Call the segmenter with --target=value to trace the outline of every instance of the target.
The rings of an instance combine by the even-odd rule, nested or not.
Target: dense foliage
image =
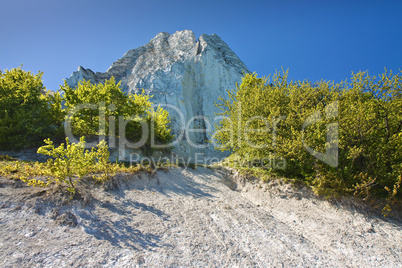
[[[89,81],[81,80],[76,88],[69,87],[65,81],[59,92],[50,92],[46,90],[42,82],[42,72],[35,75],[20,68],[16,68],[9,71],[0,72],[0,150],[17,149],[25,147],[42,145],[43,140],[50,137],[60,143],[66,135],[70,137],[74,135],[78,137],[103,136],[112,136],[127,140],[139,148],[150,149],[152,144],[168,144],[173,138],[168,127],[170,121],[168,112],[159,107],[155,108],[149,100],[150,96],[143,94],[124,94],[121,89],[120,83],[116,83],[113,77],[103,83],[95,85]],[[63,125],[65,121],[69,123],[66,130]]]
[[[62,123],[63,119],[63,114],[61,108],[61,103],[62,99],[58,93],[51,93],[46,90],[42,82],[42,72],[35,75],[30,72],[23,71],[20,67],[10,70],[0,71],[0,149],[20,148],[24,146],[29,146],[41,144],[44,138],[51,137],[55,139],[62,137],[63,133]]]
[[[221,108],[223,118],[218,125],[213,138],[221,150],[230,150],[234,153],[230,159],[242,159],[236,163],[266,174],[276,174],[307,183],[319,194],[331,195],[341,193],[345,194],[385,196],[396,198],[401,196],[400,188],[402,171],[402,74],[395,75],[386,71],[378,77],[372,77],[366,72],[353,73],[351,80],[336,84],[323,81],[315,83],[307,81],[288,81],[288,72],[277,73],[267,78],[258,78],[256,74],[246,74],[241,83],[235,90],[228,91],[228,99],[221,98],[217,106]],[[274,166],[275,161],[282,164]]]
[[[93,136],[106,135],[127,138],[132,142],[136,142],[141,147],[150,147],[151,143],[151,133],[153,130],[155,141],[166,145],[172,138],[168,126],[169,120],[169,116],[168,112],[159,107],[155,110],[152,104],[149,100],[150,96],[143,94],[131,94],[127,95],[122,92],[120,81],[117,85],[113,76],[110,80],[106,80],[103,84],[93,84],[89,81],[80,81],[76,88],[69,87],[66,82],[61,87],[65,101],[67,118],[71,123],[72,134],[79,136]]]

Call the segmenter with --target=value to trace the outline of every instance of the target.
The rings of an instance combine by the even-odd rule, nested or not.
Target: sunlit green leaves
[[[168,124],[170,122],[168,112],[159,107],[155,110],[149,100],[151,96],[144,94],[124,94],[121,88],[121,82],[117,83],[113,77],[111,79],[99,84],[93,84],[89,81],[84,80],[79,82],[76,88],[69,87],[66,82],[60,87],[64,94],[67,117],[72,127],[72,134],[79,136],[95,136],[104,135],[120,137],[126,137],[132,141],[136,142],[142,138],[145,131],[148,135],[145,145],[150,147],[150,139],[151,127],[154,132],[155,139],[161,142],[169,142],[172,138]],[[146,122],[146,130],[142,129]]]
[[[60,138],[63,131],[62,127],[62,123],[64,115],[61,109],[61,98],[59,94],[46,91],[42,81],[42,72],[35,75],[30,72],[23,71],[20,67],[10,70],[0,71],[0,149],[19,148],[25,146],[37,145],[45,138],[51,136],[56,139]]]
[[[235,90],[227,91],[227,97],[219,99],[217,105],[222,111],[222,120],[217,124],[214,138],[222,150],[230,150],[238,156],[251,161],[268,157],[282,157],[287,160],[286,170],[275,170],[279,174],[300,179],[311,185],[316,192],[322,194],[351,193],[365,196],[370,195],[383,196],[399,188],[397,184],[401,175],[402,149],[402,75],[386,71],[377,77],[370,77],[367,72],[360,72],[352,75],[351,79],[337,84],[323,81],[312,83],[308,81],[288,81],[288,72],[278,72],[265,78],[258,78],[256,74],[246,74]],[[336,147],[337,151],[337,165],[331,165],[316,156]],[[336,130],[336,139],[329,141],[330,132]]]
[[[85,150],[85,140],[82,136],[79,143],[70,143],[68,138],[66,138],[66,142],[57,147],[54,146],[53,142],[49,139],[45,140],[46,145],[39,148],[38,153],[52,157],[47,162],[47,167],[51,176],[48,180],[60,184],[67,184],[70,192],[74,194],[76,190],[76,183],[85,176],[91,173],[100,171],[101,176],[108,176],[109,164],[109,155],[108,148],[104,140],[98,144],[98,145],[90,150]],[[33,185],[36,186],[47,186],[45,185]]]

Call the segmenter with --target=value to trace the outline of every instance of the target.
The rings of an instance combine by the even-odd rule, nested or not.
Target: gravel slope
[[[402,224],[398,221],[389,221],[339,205],[315,198],[305,189],[295,189],[289,185],[273,182],[266,184],[255,182],[244,182],[238,175],[223,171],[200,168],[195,170],[174,168],[168,171],[158,171],[155,175],[142,174],[123,177],[105,190],[100,186],[92,189],[82,186],[83,200],[68,202],[57,201],[66,199],[56,195],[57,200],[52,199],[41,189],[33,189],[0,177],[0,267],[62,267],[66,266],[105,267],[186,267],[191,266],[222,267],[292,267],[296,266],[313,267],[402,267]]]

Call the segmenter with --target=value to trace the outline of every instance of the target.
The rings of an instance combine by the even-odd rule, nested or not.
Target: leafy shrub
[[[48,181],[45,185],[41,183],[37,186],[45,186],[52,182],[59,184],[68,184],[68,191],[74,194],[76,190],[76,183],[85,176],[96,171],[101,172],[101,176],[96,178],[104,179],[109,173],[109,152],[105,141],[100,142],[97,147],[90,150],[85,150],[85,140],[82,136],[78,144],[70,143],[68,138],[66,138],[66,144],[62,144],[58,147],[55,147],[53,143],[50,139],[45,140],[46,145],[39,148],[38,153],[53,157],[47,161],[47,167],[52,177]],[[35,182],[31,180],[31,184],[35,186]]]
[[[57,93],[51,93],[46,90],[42,82],[42,72],[34,75],[30,72],[23,71],[20,67],[10,70],[0,71],[0,149],[20,148],[26,146],[31,146],[38,145],[45,138],[49,136],[56,138],[60,138],[63,133],[62,122],[64,116],[61,107],[61,96]]]
[[[79,82],[76,88],[69,87],[66,82],[61,86],[65,101],[66,111],[68,115],[67,120],[71,120],[72,134],[79,136],[94,136],[104,135],[126,137],[132,141],[137,142],[141,140],[143,132],[148,133],[148,139],[144,142],[144,146],[150,147],[151,143],[150,138],[151,126],[155,134],[155,139],[160,142],[166,144],[173,138],[168,127],[170,121],[168,112],[159,107],[155,110],[149,100],[150,96],[144,94],[133,94],[125,95],[121,88],[121,83],[116,83],[114,76],[111,79],[99,84],[93,84],[89,81],[84,80]],[[146,124],[147,129],[143,129],[144,121]],[[125,130],[122,134],[119,132]]]
[[[401,172],[402,152],[402,76],[386,72],[378,77],[370,77],[367,72],[360,72],[352,75],[350,82],[346,81],[336,84],[323,81],[312,83],[308,81],[288,81],[288,72],[277,73],[266,78],[258,78],[256,74],[246,74],[237,89],[228,91],[228,99],[221,98],[217,105],[222,111],[223,118],[216,126],[216,131],[213,137],[222,150],[229,150],[246,162],[267,159],[286,159],[286,168],[267,167],[276,174],[301,181],[312,186],[317,193],[327,195],[352,193],[359,196],[370,196],[385,197],[391,195],[395,198],[402,197],[399,190]],[[318,153],[324,154],[328,149],[335,153],[336,159],[324,161],[318,159]],[[338,133],[330,139],[331,127]],[[305,148],[314,149],[313,153]]]
[[[46,187],[54,183],[60,185],[67,185],[69,192],[73,194],[77,191],[76,187],[78,182],[85,176],[91,177],[97,181],[102,183],[110,179],[118,173],[134,174],[142,170],[149,172],[152,170],[151,165],[147,166],[137,165],[129,165],[125,166],[124,163],[113,163],[109,162],[109,153],[107,145],[103,140],[97,147],[90,150],[84,150],[85,146],[85,141],[83,136],[78,144],[70,143],[66,137],[66,144],[62,144],[58,147],[54,146],[53,142],[48,139],[44,142],[48,144],[39,148],[38,153],[53,157],[44,163],[24,161],[19,161],[8,156],[0,156],[0,176],[15,180],[21,180],[34,187]],[[164,167],[155,167],[159,169]]]

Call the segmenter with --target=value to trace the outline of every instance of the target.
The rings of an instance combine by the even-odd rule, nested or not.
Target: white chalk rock
[[[174,152],[187,158],[197,159],[226,156],[220,152],[215,150],[213,145],[207,142],[210,138],[213,131],[213,125],[217,122],[215,113],[220,112],[213,104],[221,96],[226,96],[226,90],[235,88],[236,83],[240,83],[244,73],[250,72],[245,65],[219,36],[214,34],[210,35],[203,34],[197,41],[193,32],[185,29],[171,35],[165,32],[159,33],[146,45],[129,51],[120,59],[113,63],[105,73],[94,72],[80,67],[65,81],[74,88],[81,79],[89,79],[96,84],[114,76],[117,81],[121,81],[123,90],[128,93],[140,93],[144,89],[146,94],[153,95],[151,101],[162,106],[169,111],[171,119],[171,127],[177,141],[174,147]],[[191,131],[198,128],[198,131]]]

